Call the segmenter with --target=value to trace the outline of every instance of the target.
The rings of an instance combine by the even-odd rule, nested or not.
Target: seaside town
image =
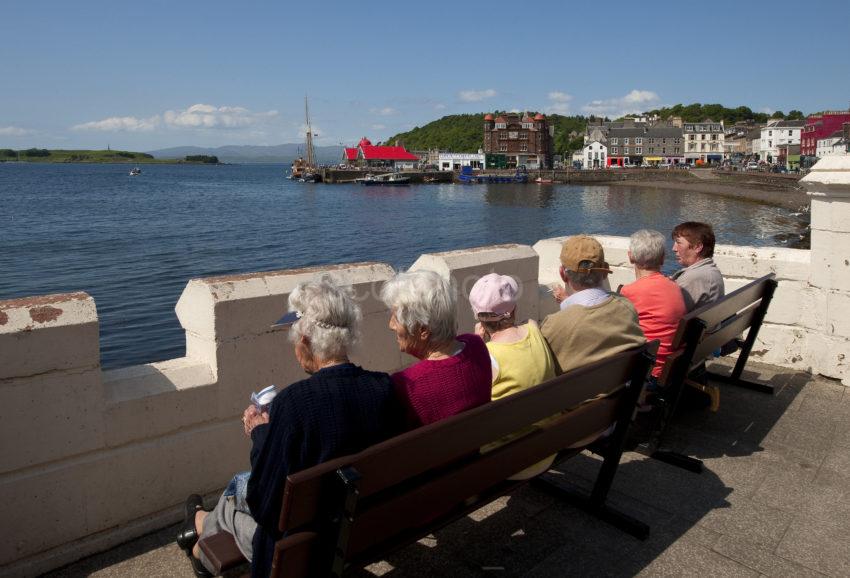
[[[661,118],[657,115],[632,115],[614,121],[598,118],[589,119],[583,134],[572,132],[569,139],[583,138],[583,147],[569,156],[554,154],[554,128],[543,113],[486,113],[483,118],[482,137],[483,147],[477,151],[407,150],[402,142],[375,144],[365,137],[355,146],[345,148],[338,169],[406,171],[458,171],[460,182],[528,182],[528,177],[519,175],[514,178],[494,177],[490,180],[474,173],[490,170],[534,171],[645,168],[663,169],[718,168],[734,171],[804,174],[820,158],[846,154],[850,149],[850,110],[827,110],[800,119],[770,118],[764,123],[747,120],[732,124],[706,119],[701,122],[686,122],[680,117]],[[308,180],[321,180],[316,169],[310,170],[311,162],[302,158],[293,163],[293,177],[302,179],[309,172]],[[408,177],[383,178],[357,178],[364,184],[408,184]],[[333,182],[349,182],[335,175],[332,170],[324,179]],[[308,137],[308,150],[312,146]]]

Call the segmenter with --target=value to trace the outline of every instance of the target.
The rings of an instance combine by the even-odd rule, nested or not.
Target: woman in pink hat
[[[476,332],[486,343],[491,357],[492,373],[492,400],[516,393],[555,377],[555,364],[553,355],[538,326],[532,319],[518,326],[516,320],[517,298],[519,291],[518,283],[511,277],[492,273],[479,279],[472,288],[469,298],[470,304],[477,319]],[[553,456],[513,476],[512,479],[527,479],[543,472],[552,464]],[[529,432],[521,431],[507,439],[512,439]],[[494,449],[497,445],[482,448],[483,451]]]

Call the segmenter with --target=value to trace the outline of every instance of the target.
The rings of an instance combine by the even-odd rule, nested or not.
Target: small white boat
[[[129,176],[137,176],[141,174],[141,170],[139,167],[135,167],[131,169],[129,173]]]
[[[362,185],[371,186],[398,186],[409,185],[411,180],[410,177],[405,176],[395,173],[387,173],[389,174],[377,175],[368,175],[364,178],[355,179]]]

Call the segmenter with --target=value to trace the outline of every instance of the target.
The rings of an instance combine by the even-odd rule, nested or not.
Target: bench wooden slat
[[[631,351],[576,370],[524,391],[401,435],[374,446],[357,455],[325,463],[289,476],[285,491],[280,530],[285,531],[296,529],[314,519],[322,493],[322,477],[331,475],[342,465],[352,465],[364,478],[359,490],[363,500],[382,488],[400,483],[421,473],[450,463],[463,456],[476,452],[479,447],[510,434],[561,411],[574,407],[590,398],[611,393],[630,377],[638,360]],[[386,463],[393,463],[393,468],[387,468]]]
[[[773,283],[774,274],[768,274],[730,293],[714,303],[707,304],[689,313],[685,318],[698,317],[706,323],[707,327],[712,328],[751,304],[760,300],[763,296],[769,283]]]
[[[725,344],[737,337],[753,324],[752,322],[757,312],[755,309],[748,309],[739,317],[730,322],[720,330],[713,333],[705,333],[694,352],[693,359],[693,364],[697,364],[710,357]]]
[[[371,508],[366,503],[355,519],[347,557],[353,557],[377,543],[381,543],[410,526],[421,526],[463,504],[464,500],[481,492],[523,469],[592,434],[605,430],[615,420],[618,398],[606,398],[584,405],[561,417],[558,422],[513,441],[469,462],[442,471],[417,484],[408,491],[396,494]]]

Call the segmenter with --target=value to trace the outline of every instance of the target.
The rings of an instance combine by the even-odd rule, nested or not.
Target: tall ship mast
[[[305,109],[306,133],[306,159],[300,157],[292,163],[290,178],[301,181],[308,182],[315,182],[321,179],[317,166],[313,142],[313,133],[309,113],[308,100],[305,94]]]
[[[313,136],[309,113],[307,96],[305,94],[305,116],[307,129],[306,134],[306,154],[307,156],[306,161],[308,169],[315,169],[316,166],[314,150],[312,138]]]

